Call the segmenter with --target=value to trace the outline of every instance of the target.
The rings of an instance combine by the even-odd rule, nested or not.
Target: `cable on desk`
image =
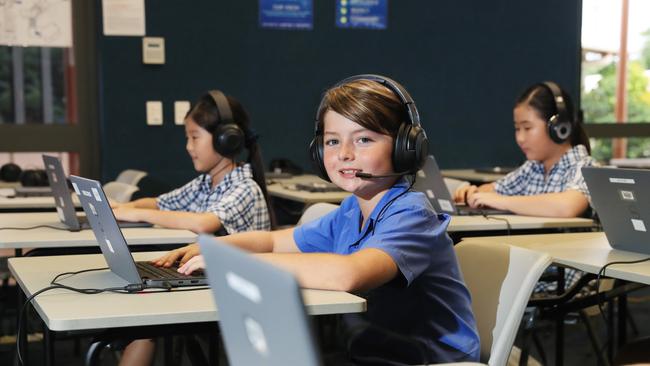
[[[610,262],[601,267],[597,274],[596,283],[596,294],[597,304],[601,315],[605,323],[608,324],[608,320],[603,309],[602,302],[600,296],[600,283],[601,277],[606,276],[605,272],[608,267],[617,264],[635,264],[650,261],[650,257],[639,260],[629,261],[616,261]]]
[[[110,292],[122,294],[159,293],[160,292],[179,292],[205,290],[210,288],[206,286],[200,287],[193,287],[185,289],[176,289],[172,290],[171,284],[167,283],[163,286],[157,287],[144,285],[144,283],[130,284],[120,287],[112,287],[99,289],[93,288],[77,288],[61,284],[57,281],[60,277],[65,276],[71,277],[78,274],[95,271],[106,270],[110,268],[102,267],[69,272],[64,272],[57,275],[50,282],[51,285],[36,292],[27,298],[23,304],[19,312],[16,339],[16,352],[18,357],[19,365],[23,365],[22,353],[20,346],[22,320],[26,306],[37,296],[50,290],[57,289],[62,289],[89,295]],[[149,289],[158,289],[153,291],[143,291]]]
[[[511,233],[512,227],[508,219],[502,217],[498,217],[486,214],[487,213],[482,212],[481,214],[484,218],[489,219],[504,221],[506,223],[507,233],[508,236],[511,236]]]
[[[62,227],[58,227],[49,225],[35,225],[37,226],[27,227],[0,227],[0,230],[30,230],[40,228],[49,228],[57,230],[68,231],[70,230]]]

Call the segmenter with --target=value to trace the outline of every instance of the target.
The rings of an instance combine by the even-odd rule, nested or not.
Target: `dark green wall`
[[[140,168],[172,184],[180,184],[195,175],[184,148],[184,128],[173,125],[173,100],[194,100],[208,88],[218,88],[240,99],[250,113],[254,127],[260,135],[265,161],[278,157],[289,157],[305,167],[309,167],[306,149],[313,130],[313,119],[322,91],[340,79],[357,73],[381,73],[392,77],[405,85],[415,99],[434,154],[443,168],[517,164],[524,159],[513,140],[512,104],[518,93],[531,83],[547,79],[557,80],[574,95],[578,94],[580,63],[580,1],[492,0],[390,0],[388,29],[383,31],[337,29],[334,25],[335,1],[314,0],[314,29],[310,31],[285,31],[258,28],[258,1],[192,0],[148,0],[146,14],[147,35],[165,37],[166,64],[159,66],[141,64],[141,37],[99,37],[102,174],[104,180],[113,178],[124,168]],[[164,126],[148,128],[145,123],[145,100],[161,100],[164,104]]]

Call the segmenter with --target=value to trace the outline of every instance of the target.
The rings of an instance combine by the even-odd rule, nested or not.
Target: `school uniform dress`
[[[495,182],[495,191],[500,194],[509,196],[520,195],[532,195],[563,192],[569,190],[575,190],[581,192],[591,202],[589,191],[581,171],[581,167],[594,165],[595,161],[588,153],[584,145],[576,145],[562,156],[546,176],[543,164],[537,161],[528,160],[522,166]],[[566,268],[565,273],[565,282],[568,287],[581,278],[582,272]],[[534,292],[554,291],[556,287],[556,282],[539,282]]]
[[[213,188],[211,175],[203,174],[181,187],[162,195],[157,198],[157,205],[160,210],[193,212],[200,213],[212,212],[217,216],[228,234],[246,231],[259,230],[271,230],[269,214],[265,199],[261,189],[254,180],[250,164],[245,164],[236,168],[224,177],[222,181]]]
[[[345,255],[367,248],[376,248],[386,253],[393,259],[399,270],[398,276],[391,281],[362,295],[367,298],[368,308],[365,314],[348,314],[344,316],[344,324],[348,327],[350,339],[350,352],[352,359],[360,363],[382,360],[382,364],[418,364],[423,362],[421,352],[425,352],[430,363],[461,361],[477,361],[479,357],[479,340],[474,317],[472,313],[470,295],[463,281],[457,262],[452,242],[446,232],[451,217],[436,214],[423,193],[411,191],[402,195],[387,206],[389,202],[409,188],[408,182],[400,180],[384,195],[362,228],[361,224],[363,219],[356,197],[352,196],[345,199],[340,208],[319,219],[296,228],[294,232],[294,239],[301,252],[335,253]]]

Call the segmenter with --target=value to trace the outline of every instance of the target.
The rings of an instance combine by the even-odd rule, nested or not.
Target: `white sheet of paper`
[[[145,30],[145,9],[144,0],[102,0],[103,28],[104,35],[109,36],[143,36],[146,34]]]

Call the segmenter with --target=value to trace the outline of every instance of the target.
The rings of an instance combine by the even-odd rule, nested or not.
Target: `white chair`
[[[147,175],[147,173],[143,171],[131,169],[128,169],[123,171],[119,174],[115,180],[117,182],[125,183],[130,185],[137,186],[139,181]]]
[[[535,285],[543,272],[551,262],[551,257],[547,254],[526,249],[507,245],[496,245],[492,243],[481,243],[479,239],[464,240],[455,246],[456,253],[461,271],[472,298],[472,307],[476,320],[481,343],[480,361],[492,366],[503,366],[507,363],[523,314]]]
[[[297,225],[301,225],[314,220],[323,216],[339,207],[338,205],[329,203],[315,203],[307,208],[303,213],[298,222]]]
[[[107,183],[103,185],[103,189],[108,199],[120,203],[129,202],[133,194],[140,189],[136,186],[128,184],[121,182],[113,181]]]

